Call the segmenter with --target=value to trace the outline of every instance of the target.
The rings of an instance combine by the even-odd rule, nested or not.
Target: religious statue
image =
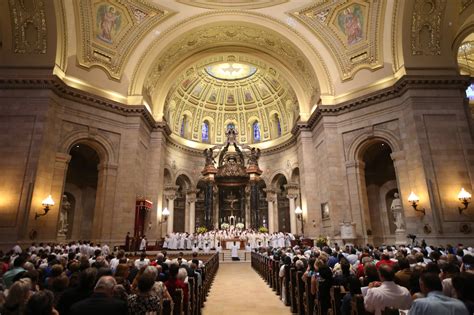
[[[206,159],[205,165],[207,166],[211,165],[213,166],[215,162],[214,158],[213,157],[213,150],[210,148],[206,149],[205,148],[203,153]]]
[[[252,148],[250,154],[248,161],[248,164],[251,165],[258,165],[258,160],[260,156],[261,153],[259,148]]]
[[[235,128],[229,128],[226,132],[227,139],[227,143],[230,144],[235,144],[237,141],[238,132],[237,131]]]
[[[394,224],[396,225],[397,229],[397,230],[401,230],[404,228],[404,224],[402,216],[402,210],[403,210],[401,201],[398,193],[394,193],[394,198],[391,204],[391,209],[394,219]]]
[[[71,209],[71,204],[68,199],[67,195],[64,194],[62,198],[60,214],[59,212],[59,218],[58,235],[66,235],[68,231],[68,214],[70,207]]]

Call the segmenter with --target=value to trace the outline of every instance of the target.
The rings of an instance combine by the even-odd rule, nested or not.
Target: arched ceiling
[[[183,137],[189,140],[221,144],[225,141],[224,133],[228,124],[232,122],[239,134],[239,143],[253,143],[253,123],[258,123],[261,136],[258,142],[283,139],[288,136],[298,115],[297,97],[286,78],[275,68],[261,60],[250,55],[244,54],[227,53],[214,55],[196,62],[193,66],[186,68],[176,79],[174,84],[170,89],[165,102],[166,106],[164,115],[174,135]],[[209,140],[202,139],[202,128],[205,121],[208,125]]]

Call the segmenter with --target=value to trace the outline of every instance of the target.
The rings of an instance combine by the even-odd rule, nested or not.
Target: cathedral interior
[[[247,0],[223,1],[201,0],[0,0],[0,247],[7,247],[14,243],[53,242],[82,239],[121,244],[127,232],[156,240],[171,232],[194,232],[198,227],[218,228],[229,219],[253,228],[267,227],[270,233],[280,231],[316,238],[322,235],[339,242],[383,244],[409,243],[408,233],[434,244],[474,243],[474,205],[469,205],[474,188],[474,0],[347,0],[329,1]],[[239,164],[239,169],[219,176],[219,166]],[[240,180],[228,180],[229,174]]]

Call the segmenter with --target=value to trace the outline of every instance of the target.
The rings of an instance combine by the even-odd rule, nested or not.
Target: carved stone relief
[[[15,53],[22,54],[46,54],[47,48],[47,31],[45,13],[44,1],[40,0],[19,1],[15,0],[10,0],[9,3],[10,14],[12,18],[13,40],[13,49]]]
[[[86,0],[74,2],[78,16],[78,41],[81,42],[77,45],[83,49],[78,52],[79,64],[87,68],[94,66],[102,67],[112,79],[120,79],[125,64],[129,56],[141,38],[154,27],[163,21],[174,13],[163,9],[155,5],[143,0],[138,1],[124,0]]]
[[[446,0],[416,0],[414,3],[411,32],[411,37],[412,55],[441,55],[441,27],[444,10],[446,6]]]
[[[381,18],[385,9],[385,1],[335,1],[323,0],[294,12],[288,13],[301,22],[325,43],[333,54],[338,64],[343,80],[351,79],[357,71],[364,68],[373,69],[383,66],[381,38],[383,31],[383,22]]]

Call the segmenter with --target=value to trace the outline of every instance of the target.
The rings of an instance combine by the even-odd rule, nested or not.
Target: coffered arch
[[[148,102],[161,102],[163,97],[157,87],[168,78],[178,71],[177,67],[181,62],[186,62],[198,54],[217,47],[223,49],[230,47],[242,49],[278,61],[280,66],[292,74],[300,88],[297,92],[300,105],[300,114],[303,119],[307,118],[321,96],[334,94],[329,72],[319,54],[309,42],[288,26],[269,17],[255,13],[235,11],[220,11],[200,15],[176,25],[155,40],[141,57],[133,72],[132,81],[129,92],[130,95],[144,95]],[[160,107],[164,104],[152,104],[152,107]],[[212,23],[208,22],[212,16]]]

